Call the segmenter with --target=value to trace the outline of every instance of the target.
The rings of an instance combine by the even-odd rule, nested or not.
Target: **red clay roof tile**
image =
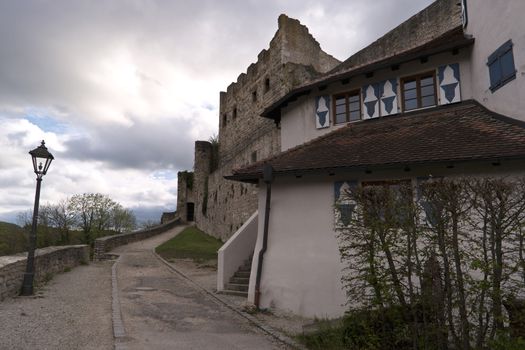
[[[363,168],[393,165],[408,165],[418,163],[424,163],[498,159],[525,158],[525,123],[517,120],[499,115],[488,110],[475,101],[470,100],[456,104],[391,116],[351,123],[346,126],[265,160],[240,169],[234,170],[232,175],[225,178],[244,181],[255,181],[261,177],[264,163],[271,163],[276,175],[280,174],[346,168]]]

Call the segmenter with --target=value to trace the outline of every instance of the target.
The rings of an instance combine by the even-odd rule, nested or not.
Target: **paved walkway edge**
[[[296,341],[271,327],[263,323],[254,317],[238,309],[238,307],[219,297],[215,294],[194,281],[163,258],[152,248],[151,253],[172,271],[178,274],[216,301],[233,311],[269,335],[288,346],[298,350],[307,350],[304,346],[296,342]]]
[[[113,332],[115,340],[114,346],[115,350],[125,350],[126,346],[119,341],[123,341],[126,336],[125,329],[122,320],[118,288],[117,273],[117,265],[121,257],[119,256],[112,266],[112,316]]]

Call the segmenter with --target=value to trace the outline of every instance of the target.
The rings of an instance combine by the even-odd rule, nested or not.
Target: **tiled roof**
[[[341,169],[364,169],[397,165],[403,166],[417,164],[482,160],[525,159],[525,123],[520,121],[493,113],[475,101],[469,100],[460,103],[391,116],[355,122],[268,159],[243,168],[234,170],[233,175],[225,177],[231,179],[252,182],[262,177],[262,170],[265,163],[271,164],[275,175],[284,174],[301,174],[307,172],[327,171]]]
[[[460,13],[461,9],[455,0],[438,0],[389,32],[379,39],[350,57],[332,70],[316,79],[296,88],[275,102],[263,111],[262,117],[280,120],[280,109],[300,96],[309,94],[313,88],[322,86],[358,75],[385,68],[422,57],[453,49],[458,49],[472,44],[475,39],[466,37],[462,29]]]

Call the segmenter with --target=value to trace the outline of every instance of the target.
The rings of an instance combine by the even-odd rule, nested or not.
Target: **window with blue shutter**
[[[500,47],[492,54],[488,58],[487,64],[489,68],[490,84],[490,89],[493,93],[495,91],[516,77],[516,72],[513,55],[513,44],[511,40],[509,40]]]
[[[353,192],[357,186],[357,181],[353,180],[347,181],[334,182],[335,207],[335,219],[337,227],[346,227],[350,224],[355,208],[357,204],[353,197]]]
[[[330,114],[330,96],[318,96],[316,99],[316,108],[315,113],[316,127],[317,129],[326,128],[330,126],[330,122],[329,118]]]
[[[364,108],[364,119],[376,118],[380,116],[379,100],[382,94],[381,88],[383,84],[379,83],[372,84],[366,85],[362,87],[363,102]]]
[[[389,79],[381,83],[382,85],[381,91],[382,93],[380,101],[381,107],[381,116],[393,115],[398,113],[397,96],[397,88],[398,84],[397,79]]]
[[[438,83],[440,95],[440,99],[439,100],[441,105],[453,103],[461,101],[460,87],[460,83],[459,64],[455,63],[438,67]]]

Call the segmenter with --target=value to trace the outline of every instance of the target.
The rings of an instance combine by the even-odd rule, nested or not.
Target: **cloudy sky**
[[[255,60],[260,50],[267,47],[277,28],[278,14],[285,13],[306,25],[325,51],[342,60],[428,5],[433,0],[332,0],[322,1],[300,0],[230,0],[226,1],[136,0],[83,1],[79,0],[0,0],[0,220],[16,222],[16,213],[32,208],[35,182],[28,151],[38,146],[42,138],[56,158],[43,182],[41,201],[52,203],[77,193],[100,192],[135,210],[140,218],[159,219],[161,212],[176,210],[176,171],[192,168],[194,139],[207,139],[217,132],[219,93]]]

